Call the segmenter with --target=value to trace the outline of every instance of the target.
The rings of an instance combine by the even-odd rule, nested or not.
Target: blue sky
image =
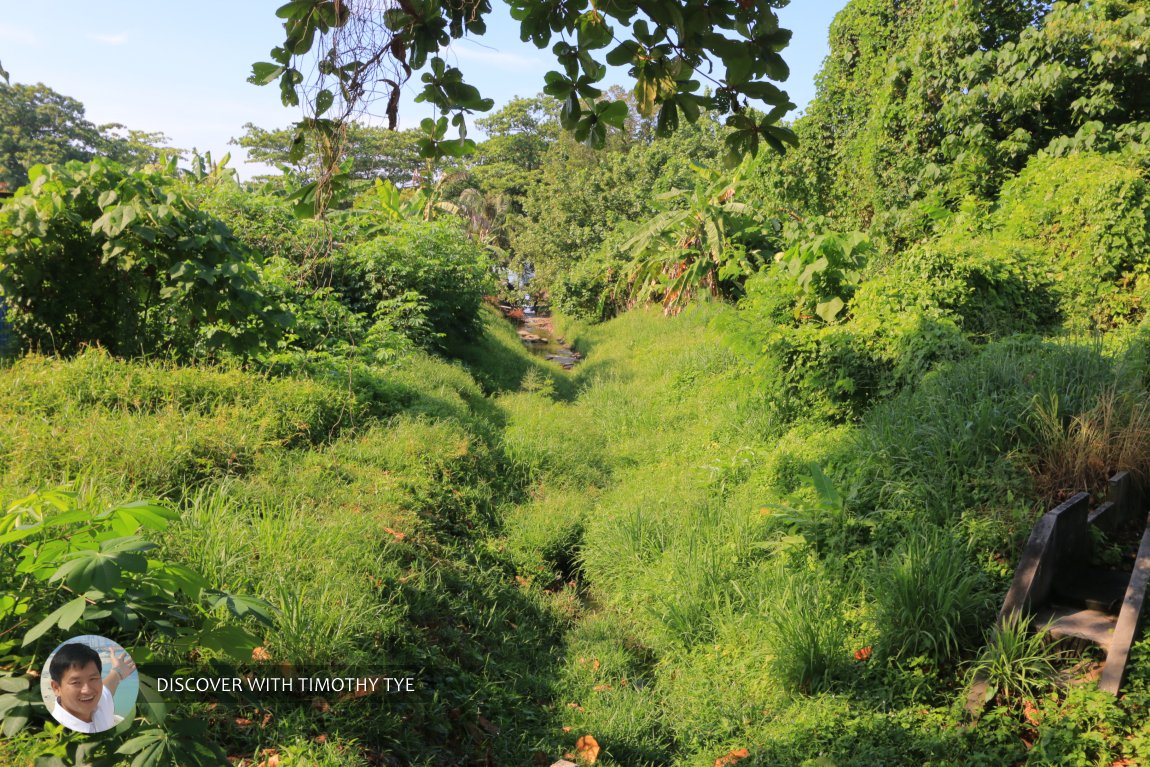
[[[88,118],[97,123],[119,122],[133,129],[164,132],[176,147],[211,151],[216,158],[230,150],[244,178],[259,170],[240,165],[242,151],[227,144],[248,121],[267,128],[282,127],[299,118],[299,111],[281,106],[276,86],[258,87],[245,82],[253,62],[268,59],[268,51],[280,41],[281,30],[273,12],[284,0],[198,0],[194,2],[119,0],[60,0],[54,3],[22,3],[0,0],[0,61],[15,83],[42,83],[85,104]],[[456,43],[447,56],[484,95],[495,100],[497,107],[516,95],[529,96],[541,90],[545,71],[557,68],[549,52],[519,41],[517,26],[507,15],[506,7],[496,0],[486,36]],[[794,31],[793,43],[782,53],[793,73],[783,86],[801,108],[814,95],[813,79],[825,54],[828,25],[847,0],[795,0],[780,12],[784,26]],[[423,105],[413,104],[418,74],[409,85],[400,109],[401,127],[412,126],[431,112]],[[608,81],[626,84],[625,68],[610,72]]]

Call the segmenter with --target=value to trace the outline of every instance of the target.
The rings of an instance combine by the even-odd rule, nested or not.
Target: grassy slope
[[[995,344],[934,374],[852,426],[772,422],[752,365],[727,352],[709,320],[726,309],[704,307],[670,320],[654,312],[634,312],[578,336],[589,361],[576,370],[579,398],[559,405],[538,394],[517,394],[500,400],[511,416],[505,436],[509,455],[533,467],[534,501],[516,508],[507,522],[509,544],[543,581],[578,576],[584,588],[584,612],[571,634],[560,687],[566,732],[553,748],[572,752],[579,736],[592,734],[602,747],[601,764],[706,764],[743,747],[751,753],[745,765],[1008,764],[1027,757],[1025,742],[1048,743],[1047,759],[1068,759],[1079,748],[1087,758],[1150,758],[1150,730],[1143,720],[1150,672],[1143,664],[1123,705],[1083,690],[1038,700],[1037,727],[1013,710],[993,711],[978,729],[964,728],[959,708],[967,672],[1011,573],[1010,567],[1038,509],[1033,401],[1055,396],[1066,414],[1085,410],[1115,381],[1144,393],[1143,343],[1115,341],[1107,354],[1097,344],[1016,340]],[[847,500],[841,505],[823,503],[802,481],[809,460],[825,467]],[[861,648],[871,648],[871,660],[853,659]]]
[[[164,542],[169,557],[198,568],[219,586],[264,596],[284,612],[264,644],[273,659],[302,665],[329,662],[366,663],[383,671],[418,675],[420,693],[389,698],[386,706],[355,701],[318,715],[308,704],[276,706],[269,727],[236,726],[236,714],[260,721],[252,712],[212,712],[213,734],[235,755],[251,754],[268,745],[284,749],[285,764],[361,764],[371,752],[407,764],[478,762],[515,763],[551,728],[539,701],[549,699],[566,612],[562,600],[519,588],[512,558],[498,544],[502,507],[524,497],[523,475],[501,455],[502,413],[475,380],[494,388],[515,383],[507,371],[548,370],[524,351],[510,328],[492,312],[486,312],[488,331],[480,343],[476,377],[457,364],[419,356],[395,368],[334,371],[327,377],[275,379],[235,370],[195,369],[117,361],[93,351],[67,362],[29,356],[0,371],[0,502],[42,484],[76,480],[98,502],[157,495],[180,507],[182,518]],[[498,739],[482,725],[492,719],[505,729]],[[47,653],[59,638],[51,635],[42,642]]]
[[[240,755],[276,745],[289,764],[359,765],[372,753],[402,764],[528,764],[536,751],[555,758],[593,734],[608,765],[710,764],[731,751],[748,748],[747,765],[1008,764],[1026,757],[1023,737],[1058,763],[1079,748],[1088,759],[1150,758],[1150,731],[1144,721],[1150,678],[1138,671],[1123,705],[1081,691],[1040,700],[1035,726],[1011,710],[992,712],[976,730],[963,729],[956,708],[965,674],[1034,513],[1029,411],[1034,395],[1056,393],[1069,411],[1086,407],[1115,377],[1142,382],[1138,358],[1089,346],[1031,341],[998,344],[931,376],[854,426],[776,422],[753,365],[727,350],[710,320],[729,309],[704,305],[673,319],[638,310],[600,327],[567,332],[589,356],[571,377],[528,356],[508,326],[488,311],[486,337],[466,353],[469,369],[424,357],[387,370],[341,371],[326,381],[267,379],[239,371],[171,369],[88,354],[70,362],[28,358],[0,372],[0,485],[10,494],[39,483],[77,477],[101,499],[162,494],[184,511],[167,549],[229,588],[253,590],[283,608],[284,618],[265,643],[273,658],[299,662],[386,656],[390,666],[419,671],[423,691],[376,708],[357,702],[322,713],[284,703],[264,730],[235,724],[233,712],[211,714],[215,736]],[[824,466],[847,500],[829,504],[802,482],[810,460]],[[868,662],[851,658],[863,647],[875,648]],[[967,596],[948,606],[957,582]]]

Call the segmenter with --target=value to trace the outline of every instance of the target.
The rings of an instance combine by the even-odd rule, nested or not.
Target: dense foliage
[[[629,112],[626,101],[605,99],[596,84],[604,78],[607,66],[627,66],[636,83],[633,93],[638,114],[656,118],[656,132],[664,137],[673,133],[682,120],[694,124],[705,110],[727,116],[729,157],[736,160],[766,144],[779,148],[795,139],[789,130],[774,123],[794,105],[772,81],[785,81],[790,71],[779,53],[788,43],[792,33],[779,27],[775,0],[615,4],[599,8],[579,2],[559,8],[530,0],[512,6],[511,15],[520,25],[521,38],[543,49],[558,37],[552,51],[563,70],[546,73],[544,91],[562,102],[559,122],[579,140],[602,148],[610,127],[622,128]],[[271,53],[272,61],[254,64],[250,82],[263,85],[278,81],[284,105],[299,105],[303,92],[311,117],[300,122],[297,143],[303,143],[305,131],[329,139],[353,113],[377,98],[376,83],[386,85],[389,128],[397,125],[400,90],[415,71],[425,70],[418,101],[431,103],[443,117],[423,120],[420,153],[428,158],[461,157],[475,148],[466,134],[467,115],[492,109],[493,103],[463,81],[463,73],[439,56],[439,49],[466,35],[483,36],[492,6],[485,0],[472,7],[404,5],[351,7],[334,0],[295,0],[278,9],[286,37]],[[748,101],[765,103],[771,110],[764,116],[746,112]],[[310,53],[319,61],[306,78],[302,59]],[[448,116],[460,132],[457,140],[446,139]],[[714,86],[700,94],[702,79]]]
[[[529,37],[569,34],[544,95],[516,99],[485,118],[472,155],[435,120],[424,134],[386,134],[331,118],[356,99],[363,65],[317,67],[326,83],[303,84],[292,65],[363,20],[339,2],[300,0],[280,8],[288,39],[255,79],[281,82],[288,101],[310,87],[315,112],[308,137],[248,126],[243,142],[283,172],[244,187],[222,162],[130,170],[105,160],[42,166],[0,213],[0,286],[13,358],[0,367],[0,509],[0,695],[0,763],[134,759],[140,766],[230,760],[250,765],[548,764],[560,757],[603,765],[1136,765],[1150,762],[1150,643],[1139,640],[1120,699],[1064,680],[1082,669],[1031,617],[994,618],[1037,515],[1079,490],[1099,500],[1113,471],[1150,478],[1150,157],[1145,149],[1150,16],[1135,0],[852,0],[836,18],[817,97],[792,128],[803,142],[784,156],[724,166],[724,157],[781,116],[700,108],[760,91],[737,43],[699,32],[702,5],[512,6]],[[173,662],[389,664],[420,675],[417,693],[381,698],[176,701],[164,718],[149,699],[108,739],[84,743],[48,722],[21,670],[41,663],[50,644],[77,630],[101,631]],[[488,106],[432,50],[491,10],[405,4],[385,17],[392,61],[427,65],[425,98],[460,114]],[[637,90],[591,96],[608,20],[677,8],[691,18],[636,24],[606,57],[636,66]],[[533,303],[559,310],[530,331],[569,339],[582,358],[569,373],[529,350],[491,303],[520,318]],[[726,81],[697,99],[686,73],[698,35],[727,50]],[[1089,541],[1094,566],[1111,567],[1129,557],[1137,529]],[[722,16],[760,13],[747,45],[772,47],[770,3],[706,6]],[[991,681],[982,711],[963,710],[975,672]],[[324,200],[315,186],[337,161],[343,185]],[[48,143],[28,158],[62,159]]]
[[[7,305],[7,319],[25,347],[69,355],[85,344],[100,344],[121,355],[144,355],[168,352],[183,356],[224,348],[238,353],[275,343],[277,330],[285,322],[264,299],[256,265],[221,222],[197,210],[169,176],[158,172],[129,172],[115,163],[100,158],[86,165],[75,161],[61,166],[32,166],[30,185],[21,189],[0,213],[0,290]]]

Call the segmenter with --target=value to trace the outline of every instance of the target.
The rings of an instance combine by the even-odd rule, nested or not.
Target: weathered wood
[[[1072,638],[1086,640],[1107,650],[1112,644],[1117,620],[1116,616],[1096,610],[1070,607],[1060,607],[1050,606],[1038,610],[1035,615],[1035,625],[1047,626],[1050,636],[1056,639],[1063,638]]]
[[[1088,494],[1079,493],[1043,516],[1035,526],[1020,559],[1016,573],[999,614],[999,621],[1018,611],[1031,612],[1048,599],[1055,573],[1063,564],[1088,557],[1090,542],[1087,530]]]
[[[1121,611],[1118,617],[1102,674],[1098,684],[1101,689],[1116,695],[1124,679],[1130,650],[1141,622],[1147,588],[1150,583],[1150,528],[1147,528],[1142,537],[1135,563]]]
[[[1134,518],[1142,512],[1138,507],[1138,500],[1132,475],[1126,471],[1121,471],[1112,476],[1108,483],[1107,492],[1107,501],[1114,503],[1117,508],[1117,517],[1115,523],[1115,528]]]

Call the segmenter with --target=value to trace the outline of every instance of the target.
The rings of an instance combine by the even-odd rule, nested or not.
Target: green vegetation
[[[727,83],[695,100],[696,15],[634,27],[606,58],[636,66],[637,91],[594,94],[606,20],[630,18],[641,6],[589,12],[514,7],[530,38],[578,29],[544,95],[514,101],[480,121],[489,136],[469,154],[434,120],[425,134],[384,135],[322,115],[347,106],[319,87],[308,137],[249,126],[242,142],[283,166],[281,175],[244,186],[207,156],[181,172],[174,162],[58,156],[53,144],[20,148],[30,182],[0,208],[0,341],[0,762],[18,764],[249,765],[548,764],[560,757],[608,766],[1131,765],[1150,763],[1150,638],[1139,638],[1121,698],[1070,681],[1077,660],[1027,616],[994,622],[1022,546],[1040,512],[1078,490],[1099,498],[1114,471],[1150,478],[1150,203],[1144,87],[1150,18],[1137,2],[853,0],[836,19],[816,101],[793,126],[799,147],[724,168],[723,156],[789,136],[770,127],[781,115],[701,109],[731,95],[776,97],[756,79],[781,65],[770,55],[748,70],[741,42],[724,43]],[[414,676],[415,693],[360,698],[161,699],[148,690],[134,717],[104,739],[86,741],[50,723],[26,677],[62,638],[103,632],[149,663],[303,669],[331,663],[351,674]],[[460,114],[489,106],[431,51],[479,20],[446,6],[419,17],[406,8],[388,16],[397,60],[427,66],[428,99]],[[298,98],[292,58],[331,44],[323,34],[352,23],[335,4],[305,0],[281,8],[289,44],[255,75]],[[531,332],[566,337],[581,358],[570,372],[530,351],[505,316],[523,318],[525,294],[557,311]],[[988,682],[977,722],[964,708],[974,678]],[[1117,537],[1094,552],[1103,566],[1125,557]],[[756,46],[777,47],[785,33],[748,27]],[[324,66],[329,85],[364,73]],[[713,10],[728,17],[763,9],[738,3]],[[320,188],[335,162],[343,181]]]

